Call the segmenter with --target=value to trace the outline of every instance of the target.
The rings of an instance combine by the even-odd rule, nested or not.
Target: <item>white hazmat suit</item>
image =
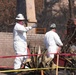
[[[45,34],[44,41],[46,47],[48,51],[48,57],[52,58],[53,60],[54,56],[54,53],[57,53],[58,47],[59,46],[63,46],[63,44],[60,39],[60,38],[57,33],[51,30],[52,31],[50,31]]]
[[[14,48],[16,55],[27,55],[27,39],[26,32],[34,27],[31,26],[27,27],[23,27],[25,26],[18,23],[16,23],[16,24],[13,31],[14,44]],[[25,60],[26,60],[26,58],[27,56],[22,57],[24,56],[20,57],[16,57],[14,63],[14,69],[19,69],[21,67],[21,63]]]

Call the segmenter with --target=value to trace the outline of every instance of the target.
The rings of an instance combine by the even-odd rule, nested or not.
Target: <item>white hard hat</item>
[[[50,28],[56,28],[56,24],[54,23],[53,22],[50,26]]]
[[[25,20],[24,16],[22,14],[18,14],[16,18],[14,19],[19,20]]]

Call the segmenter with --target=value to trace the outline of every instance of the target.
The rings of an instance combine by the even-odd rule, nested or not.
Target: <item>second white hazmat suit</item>
[[[60,39],[59,35],[53,30],[55,28],[52,29],[45,34],[44,41],[46,47],[48,51],[48,57],[51,57],[53,60],[54,56],[54,53],[57,53],[58,49],[59,46],[63,46],[63,44],[61,40]],[[55,24],[50,25],[53,27],[54,27]]]

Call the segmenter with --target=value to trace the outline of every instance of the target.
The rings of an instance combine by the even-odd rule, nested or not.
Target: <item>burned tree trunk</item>
[[[69,4],[69,10],[70,18],[74,18],[73,7],[74,9],[74,0],[68,0]]]

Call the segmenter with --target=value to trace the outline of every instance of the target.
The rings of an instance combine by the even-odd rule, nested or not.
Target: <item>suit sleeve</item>
[[[54,39],[57,45],[59,46],[63,46],[63,44],[58,34],[56,32],[54,35]]]
[[[17,25],[16,30],[23,33],[24,32],[26,32],[32,29],[32,27],[31,26],[27,27],[22,26],[18,26]]]

